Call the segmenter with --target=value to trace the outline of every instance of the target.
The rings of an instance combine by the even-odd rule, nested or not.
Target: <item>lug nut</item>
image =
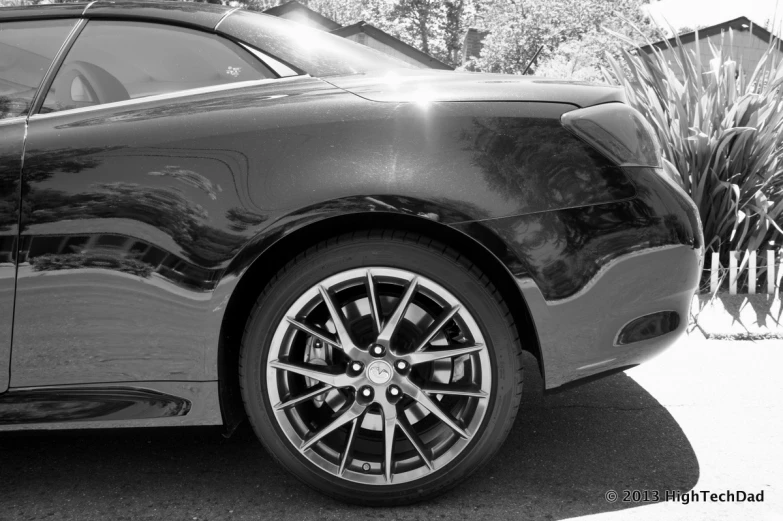
[[[372,403],[374,396],[374,392],[371,386],[363,386],[357,390],[357,402],[362,405],[366,406]]]
[[[360,375],[364,368],[364,364],[358,361],[354,361],[349,363],[346,371],[348,375],[352,377],[356,377]]]
[[[387,389],[386,396],[387,401],[391,404],[397,404],[402,398],[402,390],[398,386],[394,385],[390,385]]]
[[[378,344],[377,344],[372,347],[370,351],[372,355],[378,357],[382,356],[386,352],[385,351],[384,347]]]
[[[408,364],[403,360],[398,360],[395,365],[398,371],[404,371],[408,368]]]
[[[357,390],[357,402],[361,405],[366,406],[370,405],[373,401],[374,397],[374,393],[373,389],[369,386],[363,386]]]

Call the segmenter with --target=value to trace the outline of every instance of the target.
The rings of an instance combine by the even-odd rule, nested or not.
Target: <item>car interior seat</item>
[[[76,61],[64,65],[52,85],[52,92],[55,104],[60,110],[127,100],[131,97],[127,90],[118,79],[104,69],[94,64],[82,61]]]

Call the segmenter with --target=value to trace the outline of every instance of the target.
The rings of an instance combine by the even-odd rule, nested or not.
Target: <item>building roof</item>
[[[266,14],[290,19],[294,21],[300,20],[294,15],[296,14],[306,18],[307,20],[316,24],[328,31],[332,31],[343,27],[333,20],[324,16],[295,0],[282,4],[262,11]]]
[[[372,38],[425,65],[434,69],[453,70],[453,67],[446,64],[404,42],[364,21],[361,21],[354,24],[331,31],[332,34],[344,37],[349,37],[359,33],[363,33]]]
[[[684,44],[693,43],[697,38],[701,40],[713,36],[717,36],[731,29],[732,31],[741,32],[749,31],[754,35],[766,43],[769,43],[773,36],[768,30],[754,23],[746,17],[741,17],[711,26],[699,29],[679,35],[679,40]],[[641,46],[640,49],[651,54],[653,47],[662,50],[670,46],[677,47],[677,37],[673,37],[666,40],[662,40],[649,45]],[[778,39],[778,47],[783,51],[783,44]]]

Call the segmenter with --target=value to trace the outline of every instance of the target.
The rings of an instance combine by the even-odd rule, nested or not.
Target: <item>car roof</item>
[[[214,4],[190,2],[164,2],[100,0],[88,3],[56,4],[0,8],[0,22],[30,20],[83,17],[93,19],[109,19],[161,21],[212,30],[233,8]]]

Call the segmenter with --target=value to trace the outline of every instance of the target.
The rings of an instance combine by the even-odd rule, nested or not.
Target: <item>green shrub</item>
[[[680,174],[683,186],[699,207],[707,249],[725,254],[729,251],[766,249],[783,246],[783,121],[783,68],[776,46],[780,42],[773,40],[753,73],[747,77],[737,59],[731,54],[733,34],[725,35],[720,46],[709,45],[713,60],[703,64],[698,46],[695,53],[684,50],[678,36],[676,46],[668,45],[667,55],[657,48],[653,54],[647,54],[628,38],[614,33],[634,50],[623,52],[619,61],[607,56],[610,68],[603,71],[607,80],[623,86],[630,104],[645,115],[654,127],[662,146],[667,168]]]

